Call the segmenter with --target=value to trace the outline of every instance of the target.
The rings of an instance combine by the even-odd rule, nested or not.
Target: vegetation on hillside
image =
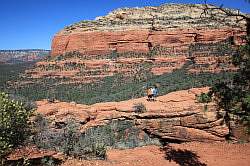
[[[155,75],[150,75],[144,79],[138,80],[124,78],[122,74],[115,74],[114,76],[106,77],[102,80],[97,82],[84,84],[79,83],[65,84],[59,84],[63,78],[47,78],[39,80],[25,87],[21,87],[18,89],[9,87],[9,92],[18,95],[24,96],[31,100],[36,100],[48,98],[52,98],[64,101],[74,101],[78,103],[93,104],[93,103],[109,101],[118,101],[145,96],[145,91],[148,86],[158,83],[161,85],[160,90],[160,95],[162,95],[174,91],[192,88],[195,87],[212,86],[215,82],[219,82],[222,80],[229,80],[233,77],[233,73],[220,73],[216,74],[212,73],[188,74],[187,69],[190,64],[188,63],[181,68],[170,73],[157,76]],[[147,75],[146,71],[141,71],[146,73],[140,73],[140,75]]]
[[[29,62],[27,63],[10,64],[0,64],[0,91],[4,91],[6,90],[8,81],[17,80],[19,78],[20,74],[24,73],[24,71],[30,68],[34,65],[34,62]]]

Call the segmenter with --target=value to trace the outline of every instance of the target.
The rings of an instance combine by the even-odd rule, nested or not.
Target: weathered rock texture
[[[106,54],[113,51],[122,52],[134,51],[139,52],[148,52],[151,48],[159,45],[167,48],[171,48],[173,50],[168,54],[181,55],[188,55],[188,46],[193,43],[212,43],[224,40],[230,37],[235,44],[242,43],[239,37],[245,34],[245,22],[243,21],[237,23],[236,18],[228,17],[222,12],[216,11],[216,17],[212,18],[208,15],[203,14],[204,5],[198,5],[168,4],[157,7],[133,8],[132,9],[126,8],[116,10],[103,17],[99,17],[94,21],[83,21],[67,27],[55,35],[52,44],[52,54],[53,56],[72,51],[78,51],[85,54],[95,55],[98,54]]]
[[[99,103],[92,105],[82,105],[74,103],[59,102],[51,103],[44,101],[37,102],[38,106],[37,112],[43,114],[53,122],[53,132],[62,130],[63,126],[67,125],[69,118],[74,119],[79,126],[79,130],[86,135],[89,135],[88,140],[96,142],[103,142],[110,146],[124,148],[150,144],[155,144],[160,143],[155,138],[166,141],[170,140],[179,141],[200,141],[204,142],[225,141],[225,137],[228,133],[228,129],[216,110],[213,103],[208,104],[205,109],[204,105],[195,101],[195,95],[208,90],[208,88],[197,88],[188,90],[174,92],[160,97],[154,102],[147,101],[146,98],[142,98],[119,102]],[[139,113],[140,109],[144,109],[139,105],[145,106],[145,113]]]

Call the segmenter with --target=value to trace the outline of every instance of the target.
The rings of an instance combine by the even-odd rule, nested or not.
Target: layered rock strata
[[[53,39],[52,46],[52,54],[53,56],[72,51],[78,51],[84,54],[92,55],[109,53],[113,51],[122,52],[134,51],[137,52],[148,52],[153,47],[159,45],[167,48],[171,48],[174,50],[169,54],[182,54],[187,55],[187,49],[190,44],[195,43],[214,43],[231,37],[234,43],[237,44],[241,43],[240,35],[241,36],[245,34],[245,21],[236,22],[236,18],[226,16],[223,12],[217,11],[211,12],[217,16],[212,18],[209,14],[205,15],[204,11],[205,5],[167,4],[157,7],[131,8],[133,9],[126,8],[116,10],[103,17],[99,17],[94,21],[83,21],[69,26],[57,33]]]

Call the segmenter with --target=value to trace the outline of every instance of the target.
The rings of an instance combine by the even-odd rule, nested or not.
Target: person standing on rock
[[[158,96],[159,91],[158,88],[158,84],[155,84],[153,88],[152,87],[152,91],[153,97],[152,96],[153,101],[155,101],[157,96]]]
[[[148,97],[147,101],[152,101],[153,99],[153,88],[151,87],[150,86],[147,90],[147,97]]]
[[[147,101],[155,101],[157,96],[158,96],[159,90],[158,89],[159,85],[157,84],[155,84],[154,87],[149,87],[147,90],[147,94],[148,98]]]

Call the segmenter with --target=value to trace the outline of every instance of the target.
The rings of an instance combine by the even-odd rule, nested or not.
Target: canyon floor
[[[71,159],[67,160],[62,166],[92,166],[96,165],[101,166],[179,166],[177,165],[184,166],[248,166],[250,161],[250,143],[246,144],[215,143],[209,143],[189,142],[191,143],[177,144],[169,144],[170,148],[171,146],[170,151],[164,149],[157,146],[150,146],[140,147],[132,149],[122,150],[109,150],[107,156],[107,160],[98,160],[92,161]]]

